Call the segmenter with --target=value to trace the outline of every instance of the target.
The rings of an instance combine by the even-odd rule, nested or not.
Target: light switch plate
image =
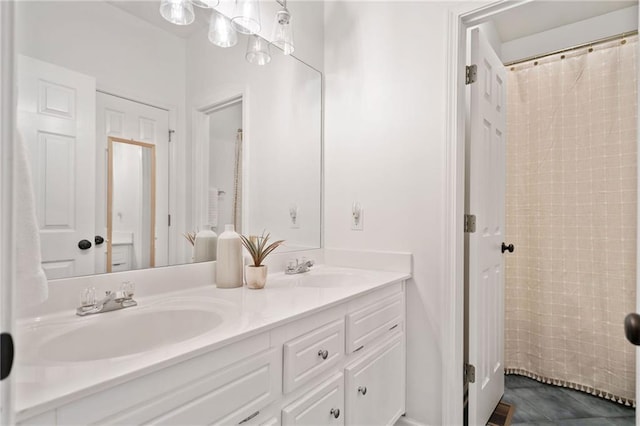
[[[352,205],[351,224],[351,229],[357,231],[363,231],[364,214],[364,210],[360,203],[356,202]]]
[[[289,208],[289,217],[290,219],[289,224],[289,228],[294,229],[296,229],[300,228],[300,220],[299,209],[297,205],[298,204],[291,204]]]

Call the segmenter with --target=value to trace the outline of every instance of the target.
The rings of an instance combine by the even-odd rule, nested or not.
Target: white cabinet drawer
[[[191,389],[196,391],[203,381],[232,369],[246,361],[252,361],[264,356],[269,347],[269,333],[263,333],[213,351],[109,388],[57,408],[57,424],[62,425],[99,424],[141,424],[160,415],[189,402],[199,395],[183,391]],[[272,355],[277,358],[277,370],[281,373],[281,353]],[[281,377],[273,386],[280,386]],[[239,357],[244,357],[245,361],[238,362]]]
[[[345,388],[346,424],[367,426],[372,425],[392,425],[404,411],[405,401],[405,374],[403,334],[397,333],[393,339],[373,351],[352,365],[345,368]]]
[[[153,420],[147,424],[162,425],[191,425],[216,424],[224,425],[237,424],[244,420],[255,417],[257,412],[280,396],[281,359],[276,349],[271,349],[265,353],[248,359],[232,366],[216,374],[208,376],[185,388],[176,391],[173,395],[173,402],[180,402],[179,407]]]
[[[288,406],[283,409],[282,414],[282,426],[301,425],[307,425],[311,426],[324,425],[344,425],[344,394],[343,375],[339,372],[329,380],[325,382]]]
[[[284,374],[283,378],[284,392],[288,393],[320,374],[329,370],[337,365],[344,355],[344,320],[338,320],[316,329],[284,344]]]
[[[377,339],[397,330],[402,329],[403,325],[404,301],[403,294],[398,294],[390,298],[379,301],[347,315],[346,329],[347,347],[347,353],[349,354],[361,349],[372,343]]]

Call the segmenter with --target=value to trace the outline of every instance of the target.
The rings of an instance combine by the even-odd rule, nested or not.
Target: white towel
[[[218,224],[218,206],[219,192],[218,188],[210,187],[209,190],[208,216],[208,225],[213,228],[217,228]]]
[[[35,207],[35,197],[32,182],[32,177],[26,148],[22,138],[19,134],[15,148],[15,157],[14,184],[16,207],[15,211],[16,235],[16,299],[18,307],[34,305],[44,302],[48,296],[48,284],[46,276],[42,268],[41,259],[40,237]]]

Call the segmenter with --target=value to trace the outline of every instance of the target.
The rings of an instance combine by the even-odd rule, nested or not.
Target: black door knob
[[[501,250],[503,254],[505,251],[509,251],[509,253],[512,253],[514,250],[514,245],[512,244],[506,245],[503,241],[502,243]]]
[[[0,333],[0,380],[6,379],[9,375],[12,369],[14,358],[14,345],[12,337],[10,333]]]
[[[98,235],[96,235],[94,239],[96,245],[99,245],[104,243],[104,238]]]
[[[90,248],[91,248],[92,244],[89,240],[84,239],[78,242],[78,247],[82,250],[86,250]]]
[[[630,313],[625,317],[624,324],[625,335],[628,341],[636,346],[640,346],[640,315],[636,313]]]

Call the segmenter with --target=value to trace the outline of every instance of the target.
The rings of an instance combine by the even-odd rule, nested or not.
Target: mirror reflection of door
[[[242,232],[242,190],[243,186],[242,153],[243,149],[242,130],[242,97],[214,107],[206,112],[209,118],[210,143],[209,148],[209,194],[208,219],[205,225],[213,228],[219,233],[223,232],[225,224],[233,224],[237,232]]]
[[[108,151],[107,221],[107,272],[111,272],[147,268],[155,266],[155,247],[156,159],[155,145],[137,141],[110,137]]]
[[[125,206],[119,211],[113,212],[112,224],[119,224],[111,238],[107,234],[106,255],[96,259],[96,271],[111,272],[167,265],[169,250],[168,237],[169,227],[168,223],[169,167],[168,157],[169,147],[168,134],[169,116],[166,110],[109,94],[98,92],[96,98],[96,154],[96,199],[107,202],[109,185],[108,174],[108,159],[105,159],[105,151],[109,152],[110,139],[128,142],[135,141],[154,146],[156,166],[153,176],[155,183],[155,215],[150,217],[148,222],[139,225],[139,229],[152,229],[155,237],[153,264],[145,262],[140,241],[131,239],[135,237],[130,217],[125,217]],[[96,211],[96,222],[99,233],[103,232],[108,234],[108,214],[110,210],[103,204]],[[114,174],[114,180],[120,179],[120,174],[117,170]],[[151,221],[155,221],[155,229]],[[108,258],[110,253],[114,258]],[[123,147],[120,143],[115,146]]]

